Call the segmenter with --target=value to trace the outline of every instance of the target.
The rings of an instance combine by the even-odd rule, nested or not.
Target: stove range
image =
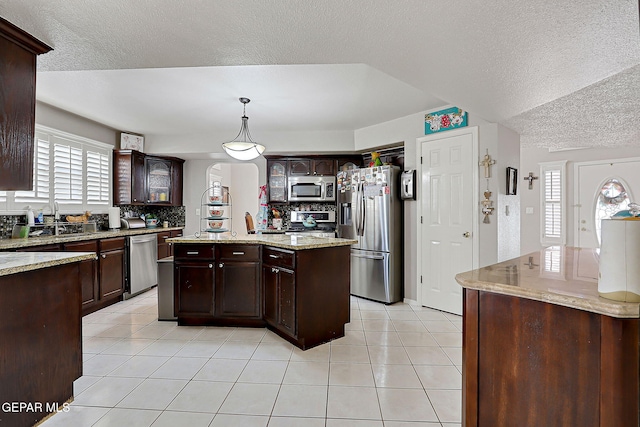
[[[335,211],[291,211],[290,225],[285,234],[290,235],[294,235],[320,237],[335,237],[336,222],[335,221]],[[310,228],[303,225],[302,221],[304,221],[310,214],[316,221],[316,226]]]

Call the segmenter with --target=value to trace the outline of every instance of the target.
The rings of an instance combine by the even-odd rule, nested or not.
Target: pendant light
[[[252,141],[248,126],[248,118],[246,115],[246,104],[250,102],[250,99],[242,97],[243,98],[238,98],[243,105],[243,113],[241,127],[240,131],[236,137],[231,141],[223,143],[222,147],[227,154],[236,159],[244,161],[251,160],[260,156],[265,151],[265,146]]]

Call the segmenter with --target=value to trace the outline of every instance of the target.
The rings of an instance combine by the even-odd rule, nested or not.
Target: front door
[[[596,213],[597,209],[606,210],[603,206],[598,206],[598,198],[603,189],[603,185],[612,180],[616,180],[623,185],[628,197],[628,201],[638,203],[637,198],[640,192],[640,158],[608,160],[593,162],[576,163],[575,168],[574,179],[578,186],[575,197],[575,211],[573,228],[574,232],[574,246],[585,248],[599,248],[599,226]],[[613,213],[618,210],[613,204],[609,210]],[[608,217],[602,213],[597,217]],[[621,209],[627,207],[621,205]]]
[[[430,137],[420,139],[422,163],[421,182],[421,209],[422,213],[421,242],[421,261],[422,268],[421,305],[457,314],[462,314],[462,288],[455,280],[455,274],[474,269],[473,242],[478,236],[474,236],[474,213],[477,209],[474,196],[476,184],[474,178],[477,168],[477,148],[476,130],[472,128],[465,131],[449,131]]]

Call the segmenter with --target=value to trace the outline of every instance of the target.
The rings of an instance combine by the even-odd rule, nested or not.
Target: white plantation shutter
[[[36,133],[33,176],[34,189],[30,191],[15,191],[15,202],[22,203],[49,203],[50,189],[50,144],[48,135]]]
[[[544,245],[563,245],[565,242],[565,214],[566,208],[565,197],[566,199],[565,179],[566,161],[560,162],[544,163],[540,165],[541,169],[540,174],[542,178],[541,199],[541,243]]]
[[[53,151],[54,178],[54,200],[62,204],[83,204],[83,152],[82,148],[60,143],[55,143]]]
[[[87,150],[86,155],[86,171],[87,193],[87,204],[99,204],[109,205],[109,169],[109,160],[110,156],[105,152],[100,152]]]

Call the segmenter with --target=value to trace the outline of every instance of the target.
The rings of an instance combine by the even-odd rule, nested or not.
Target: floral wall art
[[[455,107],[445,109],[429,113],[425,115],[425,134],[431,134],[443,131],[467,126],[467,113],[459,108]]]

